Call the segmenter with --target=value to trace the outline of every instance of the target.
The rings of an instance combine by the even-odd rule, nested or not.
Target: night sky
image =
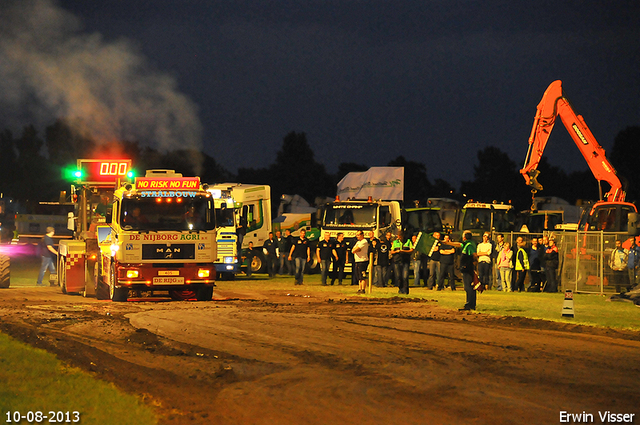
[[[430,181],[440,177],[457,186],[461,180],[472,180],[477,150],[495,145],[522,167],[536,107],[549,83],[560,78],[568,98],[584,118],[601,145],[610,152],[614,137],[627,126],[640,125],[640,1],[506,1],[334,0],[169,1],[3,0],[0,9],[0,104],[3,128],[34,123],[43,127],[59,116],[78,116],[101,138],[136,138],[164,149],[189,146],[201,148],[232,173],[239,167],[260,167],[272,164],[287,132],[305,132],[317,160],[333,173],[341,161],[383,166],[400,155],[426,165]],[[586,164],[562,125],[557,125],[545,155],[551,163],[570,171],[586,169]]]

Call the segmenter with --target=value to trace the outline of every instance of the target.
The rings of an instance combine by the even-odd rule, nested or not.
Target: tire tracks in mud
[[[275,294],[263,299],[243,299],[222,303],[106,303],[74,297],[33,298],[28,301],[0,302],[0,330],[30,344],[55,353],[61,359],[138,396],[156,410],[162,424],[212,423],[392,423],[419,424],[428,423],[546,423],[557,418],[558,408],[581,410],[596,405],[600,398],[628,398],[607,406],[626,408],[640,404],[636,389],[630,384],[629,375],[640,374],[639,369],[615,370],[617,361],[637,357],[638,334],[532,320],[447,311],[430,302],[364,299],[326,300],[287,297]],[[196,323],[193,334],[183,333],[177,337],[164,331],[159,321],[143,327],[127,317],[150,315],[156,320],[174,312],[179,319],[175,326],[178,333]],[[468,407],[468,397],[475,397],[482,402]],[[535,394],[531,399],[522,399],[521,394]],[[593,365],[594,356],[600,358],[600,364]],[[599,357],[605,349],[610,358]],[[520,418],[524,412],[536,412]]]

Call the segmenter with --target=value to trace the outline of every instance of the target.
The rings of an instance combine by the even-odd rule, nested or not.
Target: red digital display
[[[128,168],[128,164],[125,162],[101,162],[100,165],[99,176],[126,176]]]
[[[111,186],[115,184],[117,180],[126,180],[127,174],[131,168],[131,160],[127,159],[81,159],[77,161],[77,169],[81,172],[79,179],[81,184],[85,184],[97,186]]]

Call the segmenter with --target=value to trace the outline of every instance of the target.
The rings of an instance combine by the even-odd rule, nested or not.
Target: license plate
[[[184,284],[184,277],[154,277],[153,280],[153,284],[156,285],[167,285],[180,284]]]

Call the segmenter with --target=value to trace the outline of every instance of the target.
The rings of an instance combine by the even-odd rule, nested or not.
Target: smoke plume
[[[82,31],[79,18],[61,8],[54,0],[2,0],[0,7],[0,109],[2,116],[0,123],[6,127],[34,124],[40,128],[53,123],[58,117],[79,123],[77,131],[102,143],[118,140],[139,141],[143,144],[165,151],[179,148],[200,151],[202,130],[196,105],[177,89],[177,84],[173,77],[153,69],[142,54],[128,40],[106,41],[99,33],[89,34]]]

